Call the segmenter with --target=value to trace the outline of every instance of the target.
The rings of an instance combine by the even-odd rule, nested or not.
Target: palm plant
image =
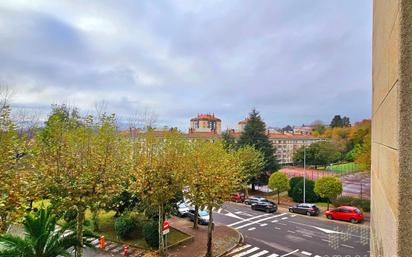
[[[52,214],[51,208],[41,208],[38,212],[27,214],[23,220],[25,235],[24,237],[20,237],[8,234],[0,235],[0,256],[9,257],[54,257],[59,256],[68,257],[72,256],[66,250],[78,244],[75,233],[67,230],[64,226],[59,229],[56,225],[57,221],[56,216]]]

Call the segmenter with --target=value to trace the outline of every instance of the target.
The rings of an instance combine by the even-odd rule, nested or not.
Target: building
[[[408,257],[412,255],[412,245],[411,241],[412,227],[412,77],[412,0],[375,0],[373,6],[373,42],[372,51],[373,59],[372,78],[373,88],[372,111],[372,143],[371,192],[371,256],[378,257]]]
[[[296,151],[302,147],[311,145],[313,143],[323,141],[323,139],[309,135],[291,134],[268,133],[269,139],[276,150],[275,154],[280,164],[284,165],[289,164],[293,164],[293,157]]]
[[[300,127],[295,127],[293,128],[293,132],[294,134],[307,135],[311,135],[313,128],[310,126],[306,126],[304,125]]]
[[[189,134],[196,133],[202,133],[217,134],[221,134],[221,120],[218,118],[213,114],[200,114],[196,117],[191,119],[190,122],[189,130]]]

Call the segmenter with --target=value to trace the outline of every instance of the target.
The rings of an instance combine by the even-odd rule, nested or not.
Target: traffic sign
[[[170,231],[170,226],[168,221],[166,219],[163,224],[162,231],[163,231],[163,235],[165,235],[169,233]]]

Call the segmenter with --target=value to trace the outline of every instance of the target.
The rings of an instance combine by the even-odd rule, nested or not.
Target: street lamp
[[[304,145],[304,170],[303,191],[303,203],[306,203],[306,146],[304,142]]]

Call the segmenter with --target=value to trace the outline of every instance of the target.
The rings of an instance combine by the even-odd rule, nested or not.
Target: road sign
[[[170,231],[170,226],[168,221],[166,219],[163,224],[163,230],[162,228],[163,234],[164,235],[165,235],[169,233]]]

